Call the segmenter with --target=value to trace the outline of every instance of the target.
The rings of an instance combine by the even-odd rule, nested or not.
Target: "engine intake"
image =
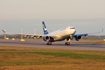
[[[42,39],[45,41],[50,41],[50,37],[48,36],[46,36]]]
[[[42,39],[45,41],[50,42],[54,42],[54,39],[53,38],[49,36],[46,36]]]
[[[75,37],[77,42],[78,41],[81,39],[81,36],[77,36]]]

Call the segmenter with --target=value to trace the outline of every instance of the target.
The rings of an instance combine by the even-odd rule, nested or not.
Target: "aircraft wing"
[[[72,36],[77,40],[75,41],[79,41],[81,38],[81,36],[87,36],[89,34],[87,33],[85,34],[76,34]]]
[[[85,34],[77,34],[73,35],[73,37],[80,36],[87,36],[89,34],[87,33]]]
[[[49,36],[53,38],[58,37],[54,35],[46,35],[34,34],[20,34],[18,35],[22,35],[26,37],[28,36],[33,37],[45,38],[43,37],[48,36]]]
[[[104,30],[103,28],[102,31],[98,32],[89,33],[81,34],[77,34],[73,35],[73,37],[78,36],[86,36],[92,34],[102,33]]]
[[[3,29],[2,31],[6,34],[11,34],[18,35],[22,35],[26,37],[28,36],[33,37],[39,37],[44,38],[45,36],[49,36],[53,38],[58,37],[54,35],[47,35],[35,34],[29,34],[19,33],[15,33],[5,32]]]
[[[74,34],[73,37],[75,37],[77,41],[82,37],[80,36],[85,36],[93,34],[101,33],[105,30],[103,28],[101,32],[98,32],[91,33],[79,34]]]

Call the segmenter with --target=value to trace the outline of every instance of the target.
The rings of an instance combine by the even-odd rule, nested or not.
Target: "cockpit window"
[[[76,29],[74,28],[69,28],[72,29]]]

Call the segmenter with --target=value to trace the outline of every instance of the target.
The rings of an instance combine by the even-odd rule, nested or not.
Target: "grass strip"
[[[94,55],[82,54],[70,53],[61,53],[49,52],[33,52],[35,53],[44,55],[48,55],[61,56],[69,56],[73,58],[77,58],[86,59],[105,59],[105,56],[99,55]]]
[[[22,51],[24,52],[0,52],[1,53],[8,53],[6,54],[13,53],[24,53],[22,54],[29,53],[33,53],[43,55],[47,55],[60,56],[68,56],[72,58],[76,58],[85,59],[105,59],[105,56],[101,55],[97,55],[85,54],[71,53],[67,53],[53,52],[28,52]]]

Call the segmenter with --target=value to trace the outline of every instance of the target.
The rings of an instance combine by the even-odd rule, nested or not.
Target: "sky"
[[[4,34],[3,33],[1,30],[5,28],[6,26],[6,30],[7,32],[20,33],[21,31],[21,27],[23,27],[23,32],[26,33],[29,31],[30,34],[34,34],[34,26],[36,26],[36,33],[39,34],[43,34],[42,25],[42,21],[45,21],[48,31],[51,32],[53,31],[53,27],[55,24],[55,30],[68,26],[74,26],[76,28],[76,32],[79,34],[80,33],[88,33],[102,31],[100,30],[105,29],[105,0],[0,0],[0,30],[0,34]],[[97,35],[105,35],[105,32],[102,33]]]

